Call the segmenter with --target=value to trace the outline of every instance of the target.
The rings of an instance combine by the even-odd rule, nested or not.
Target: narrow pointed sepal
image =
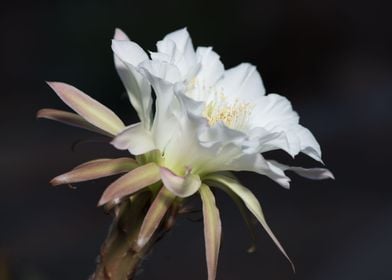
[[[123,123],[116,114],[115,114],[108,108],[92,98],[78,89],[72,86],[65,83],[57,82],[47,82],[48,84],[63,101],[65,103],[88,122],[97,127],[113,135],[115,135],[124,129],[125,125]]]
[[[269,164],[271,164],[274,166],[279,168],[284,171],[292,171],[305,178],[314,180],[318,180],[331,179],[335,180],[333,173],[329,170],[325,168],[306,168],[294,166],[289,166],[278,162],[273,160],[269,160]]]
[[[154,163],[149,163],[139,167],[129,172],[118,179],[106,188],[97,206],[101,206],[111,201],[116,201],[120,199],[125,196],[132,194],[146,187],[159,181],[160,179],[160,173],[159,166]]]
[[[136,247],[137,245],[137,250],[141,249],[145,244],[147,244],[158,227],[170,206],[171,206],[175,198],[175,195],[163,186],[157,195],[150,207],[145,217],[138,237]]]
[[[60,122],[64,124],[84,129],[101,134],[112,137],[114,135],[110,133],[100,129],[97,127],[91,124],[84,119],[80,116],[74,113],[61,110],[53,109],[49,108],[45,108],[38,111],[36,117],[39,118],[43,118]]]
[[[167,168],[161,167],[160,170],[162,181],[167,188],[173,193],[178,196],[184,198],[192,195],[197,192],[201,185],[201,181],[199,176],[190,173],[184,176],[179,176],[177,175]]]
[[[266,221],[260,204],[257,199],[250,190],[243,186],[236,180],[222,175],[218,175],[212,174],[205,177],[204,180],[211,183],[215,186],[220,187],[227,192],[227,188],[228,189],[236,194],[243,201],[245,205],[249,210],[256,218],[270,237],[274,242],[279,249],[291,264],[293,271],[296,271],[293,263],[287,254],[278,240],[273,233]]]
[[[68,184],[86,181],[128,172],[137,167],[138,165],[134,159],[130,158],[120,158],[116,159],[99,159],[87,162],[80,165],[76,167],[72,170],[56,177],[49,182],[54,186],[56,186],[64,184]]]
[[[256,251],[256,242],[255,225],[253,222],[253,217],[251,213],[250,213],[242,199],[239,196],[229,189],[226,189],[226,192],[234,202],[238,208],[250,234],[251,239],[251,243],[247,250],[248,253],[252,253]]]
[[[199,191],[201,198],[203,206],[203,213],[204,229],[205,243],[206,255],[208,274],[208,280],[215,280],[216,278],[217,267],[219,254],[221,238],[221,223],[219,211],[216,205],[214,196],[210,189],[206,184],[202,184]]]

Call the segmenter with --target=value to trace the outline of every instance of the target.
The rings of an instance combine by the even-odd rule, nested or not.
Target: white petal
[[[206,129],[200,131],[198,136],[200,141],[203,146],[207,147],[211,147],[214,145],[221,145],[229,142],[237,145],[241,146],[247,135],[242,132],[228,127],[222,122],[218,122],[218,123],[211,127],[207,127]]]
[[[280,95],[276,94],[268,94],[268,95],[260,97],[251,102],[255,105],[251,120],[253,126],[266,127],[273,127],[280,124],[297,124],[299,120],[298,114],[293,110],[290,101],[286,98]]]
[[[191,38],[186,28],[184,28],[173,32],[166,35],[162,41],[170,40],[174,42],[179,51],[184,55],[185,60],[191,64],[194,64],[195,60],[195,53]],[[165,50],[161,49],[158,45],[158,51],[163,52],[165,52]]]
[[[167,63],[156,61],[144,61],[139,67],[140,70],[150,82],[154,89],[156,94],[156,111],[152,128],[154,139],[158,149],[163,150],[174,132],[177,126],[176,116],[179,112],[179,105],[174,95],[173,84],[180,78],[180,74],[176,66]]]
[[[255,107],[252,112],[251,121],[251,126],[257,128],[262,128],[270,133],[274,133],[279,137],[273,138],[262,146],[260,146],[259,152],[263,152],[276,149],[282,149],[289,153],[292,157],[296,155],[301,151],[301,140],[297,134],[298,124],[299,118],[297,113],[293,110],[290,102],[285,97],[275,94],[271,94],[259,98],[254,101]],[[266,135],[262,135],[259,137],[263,137]]]
[[[277,132],[273,132],[269,131],[264,128],[260,127],[256,127],[248,131],[247,135],[248,137],[243,143],[243,151],[250,154],[255,153],[261,153],[276,149],[279,147],[287,147],[289,146],[287,138],[283,131]]]
[[[136,66],[142,62],[149,59],[147,54],[146,53],[137,43],[127,40],[114,40],[116,39],[112,40],[112,49],[115,54],[124,62],[131,65]]]
[[[125,32],[118,28],[115,29],[114,39],[117,40],[128,40],[128,41],[130,40],[128,36],[125,33]]]
[[[269,161],[265,160],[263,156],[259,154],[244,154],[239,157],[235,159],[227,165],[226,170],[237,171],[249,171],[258,173],[266,176],[273,180],[283,187],[288,189],[290,185],[290,178],[286,176],[282,170],[276,166],[270,163]]]
[[[321,152],[320,147],[316,140],[310,131],[299,124],[299,118],[297,113],[293,110],[290,102],[285,97],[275,94],[270,94],[255,100],[255,107],[252,113],[251,120],[251,126],[255,128],[252,138],[256,139],[260,138],[260,144],[258,147],[254,146],[253,149],[250,149],[246,152],[256,152],[254,151],[264,152],[277,149],[282,149],[289,153],[293,157],[300,152],[302,152],[315,159],[321,162]],[[265,136],[265,130],[277,137],[270,137],[271,139],[267,141],[261,141]]]
[[[168,83],[173,84],[181,80],[181,75],[177,67],[174,65],[166,62],[154,61],[147,60],[140,64],[139,67],[142,73],[145,74],[149,74],[148,77],[151,83],[152,84],[156,83],[156,79],[159,79]]]
[[[311,132],[306,128],[300,125],[298,125],[297,134],[300,139],[301,151],[302,152],[314,159],[318,161],[322,162],[321,157],[321,149],[319,144]]]
[[[161,176],[162,181],[165,187],[169,189],[171,192],[180,197],[187,197],[192,195],[198,191],[201,185],[201,181],[199,175],[188,174],[184,176],[179,176],[175,174],[170,170],[166,168],[162,167],[160,170]]]
[[[205,48],[207,47],[198,47],[196,52],[196,56],[198,61],[201,65],[201,69],[198,73],[197,78],[205,82],[207,86],[212,86],[222,77],[224,73],[224,67],[222,63],[218,54],[213,51],[211,47]]]
[[[147,55],[140,46],[133,42],[129,41],[127,36],[120,30],[116,29],[115,37],[117,40],[112,40],[112,48],[114,52],[114,60],[117,71],[126,89],[131,103],[147,130],[151,126],[152,105],[151,88],[147,80],[139,73],[137,71],[135,67],[143,61],[148,59]]]
[[[323,168],[307,168],[291,166],[285,165],[275,161],[271,160],[270,159],[269,163],[284,171],[292,171],[303,177],[310,179],[316,180],[331,179],[335,179],[334,176],[330,170]]]
[[[225,71],[223,79],[218,83],[218,87],[222,87],[224,93],[226,97],[235,99],[236,98],[250,102],[259,97],[265,95],[265,89],[260,75],[257,70],[255,66],[247,63],[243,63],[233,68],[229,69]]]
[[[184,28],[171,33],[165,36],[162,41],[157,42],[158,53],[164,54],[165,56],[160,55],[152,54],[152,58],[153,60],[157,59],[171,63],[177,66],[181,73],[182,77],[184,77],[192,70],[192,66],[196,65],[196,57],[191,38],[190,37],[188,31]]]
[[[114,138],[111,144],[115,146],[118,150],[129,150],[131,154],[138,155],[143,154],[152,150],[156,149],[151,133],[143,127],[142,123],[137,123],[126,128]]]

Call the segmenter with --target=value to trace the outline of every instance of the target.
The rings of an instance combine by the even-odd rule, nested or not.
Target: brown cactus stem
[[[150,205],[152,200],[152,193],[147,191],[136,195],[131,199],[124,201],[114,209],[115,216],[107,237],[102,246],[97,262],[96,270],[89,280],[125,280],[134,279],[142,262],[147,254],[150,252],[154,244],[163,237],[166,232],[172,227],[179,207],[175,204],[169,209],[168,213],[155,233],[147,244],[140,249],[137,249],[136,243],[141,226],[147,210]]]

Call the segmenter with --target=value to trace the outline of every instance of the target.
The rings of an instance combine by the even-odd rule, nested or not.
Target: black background
[[[0,279],[85,279],[94,268],[94,260],[111,220],[95,205],[109,180],[79,184],[77,191],[65,187],[53,188],[47,183],[51,178],[84,161],[121,154],[100,141],[79,144],[72,152],[72,144],[80,140],[97,139],[94,134],[47,121],[34,119],[36,111],[42,107],[66,108],[43,81],[48,80],[63,81],[75,85],[115,111],[128,123],[136,122],[136,115],[128,102],[113,66],[110,42],[115,27],[119,27],[146,50],[155,50],[155,42],[171,31],[187,25],[195,45],[214,46],[227,68],[244,61],[255,63],[261,73],[268,92],[276,92],[288,97],[301,117],[301,123],[312,131],[322,146],[324,161],[336,176],[336,181],[309,181],[294,175],[290,192],[261,175],[240,174],[242,182],[251,188],[262,203],[268,221],[296,265],[297,273],[293,274],[287,262],[261,228],[257,229],[258,251],[253,254],[245,253],[250,239],[235,205],[220,192],[217,197],[223,220],[223,239],[217,279],[270,279],[331,280],[392,279],[390,251],[392,246],[392,197],[390,182],[392,103],[392,19],[390,1],[316,0],[232,1],[63,1],[15,1],[2,4],[0,10],[1,41],[0,48],[0,112],[1,132],[0,149],[1,179],[0,212]],[[180,219],[171,234],[160,243],[146,261],[139,279],[206,279],[202,224]],[[298,163],[311,167],[316,164],[300,156]]]

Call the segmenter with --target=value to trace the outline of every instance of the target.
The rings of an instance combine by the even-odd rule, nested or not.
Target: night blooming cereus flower
[[[141,122],[127,126],[109,109],[77,89],[64,83],[50,82],[50,86],[64,102],[79,115],[52,109],[44,109],[37,113],[39,117],[48,118],[96,131],[114,138],[111,143],[118,149],[129,151],[136,158],[100,159],[85,163],[68,172],[53,179],[52,184],[56,185],[78,182],[121,173],[126,173],[107,188],[99,201],[99,205],[114,205],[143,189],[158,185],[155,197],[146,214],[136,241],[136,248],[142,248],[149,240],[174,201],[181,203],[196,193],[200,195],[203,207],[205,243],[209,280],[215,279],[221,236],[221,223],[219,213],[211,187],[221,188],[231,196],[240,207],[247,208],[258,220],[284,255],[288,256],[265,221],[260,204],[253,194],[225,171],[251,171],[267,176],[285,188],[289,187],[290,180],[284,172],[290,170],[310,179],[320,179],[333,178],[332,173],[324,168],[307,169],[289,166],[264,158],[262,152],[281,149],[293,157],[302,152],[321,163],[321,153],[319,145],[309,130],[299,124],[299,118],[287,99],[277,94],[266,95],[262,80],[255,66],[245,62],[226,71],[217,54],[209,47],[199,47],[195,50],[187,30],[182,29],[169,34],[157,43],[157,51],[148,54],[120,30],[116,30],[112,46],[116,68],[123,82],[132,104]],[[156,94],[154,101],[152,91]]]

